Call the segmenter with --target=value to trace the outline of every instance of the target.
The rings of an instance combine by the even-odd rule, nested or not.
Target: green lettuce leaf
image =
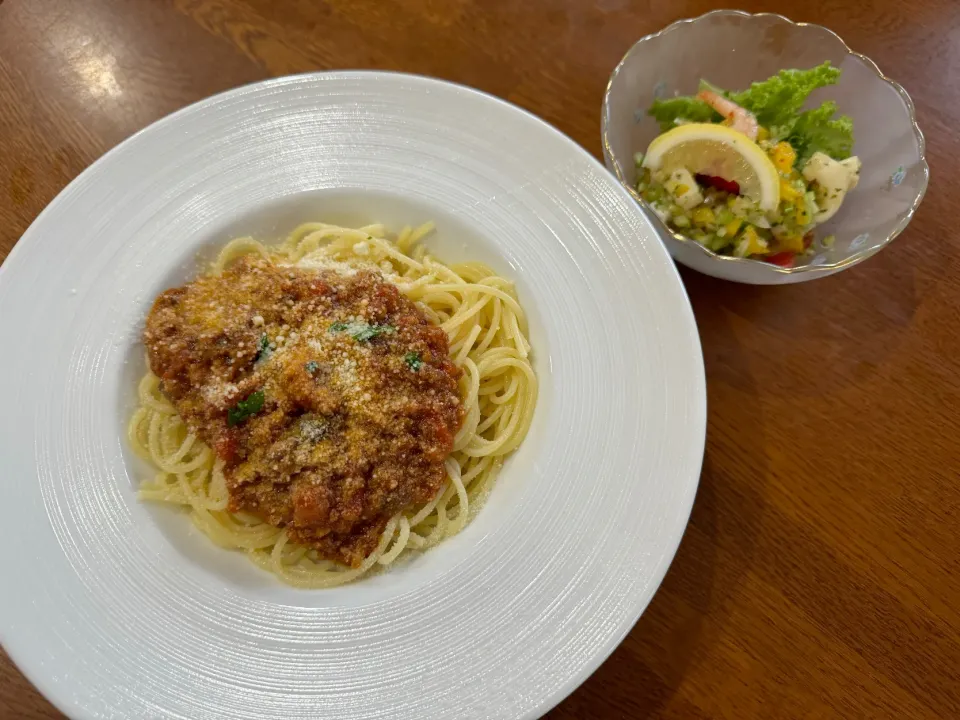
[[[841,72],[827,61],[821,65],[807,70],[782,70],[776,75],[764,81],[753,83],[749,89],[728,94],[729,98],[754,114],[761,125],[768,128],[774,136],[786,136],[796,121],[810,93],[817,89],[837,83]]]
[[[680,121],[706,123],[719,122],[722,118],[720,114],[715,111],[704,102],[693,97],[676,97],[662,100],[655,100],[648,112],[660,125],[661,131],[665,132],[676,126]]]
[[[834,101],[826,101],[818,108],[800,113],[790,132],[785,138],[794,148],[797,153],[796,166],[802,168],[811,155],[818,151],[822,152],[837,160],[842,160],[851,156],[854,141],[852,119],[846,115],[833,119],[838,107]]]
[[[847,115],[834,119],[837,107],[833,101],[824,102],[819,108],[806,111],[801,110],[813,90],[838,83],[841,71],[827,62],[808,70],[784,69],[767,80],[754,83],[748,89],[737,92],[724,91],[702,80],[701,86],[719,93],[753,113],[761,126],[766,127],[774,140],[784,139],[791,143],[798,153],[797,167],[801,167],[814,152],[821,151],[838,160],[849,157],[853,144],[853,122]],[[723,118],[706,104],[692,96],[655,100],[648,112],[660,123],[661,131],[667,131],[680,122],[719,122]]]

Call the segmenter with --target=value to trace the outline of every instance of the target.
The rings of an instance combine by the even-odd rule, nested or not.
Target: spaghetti
[[[526,319],[512,283],[479,262],[448,266],[430,256],[420,240],[434,228],[431,222],[414,230],[406,227],[395,240],[389,239],[382,224],[353,229],[322,223],[306,223],[296,228],[279,246],[267,246],[249,237],[234,239],[221,250],[209,273],[219,275],[239,257],[254,252],[276,264],[348,272],[375,269],[449,335],[450,359],[463,371],[459,386],[465,417],[444,466],[448,477],[437,494],[428,502],[391,517],[375,548],[358,567],[350,568],[321,557],[315,549],[291,541],[286,530],[267,523],[252,514],[228,511],[229,496],[222,460],[191,431],[161,390],[159,378],[148,371],[139,384],[139,406],[129,422],[128,437],[134,450],[158,469],[154,477],[141,483],[140,498],[185,507],[195,525],[220,547],[243,550],[252,561],[292,586],[311,588],[334,587],[390,565],[405,555],[427,549],[462,530],[482,504],[507,456],[520,445],[530,427],[537,396],[537,381],[531,365]]]

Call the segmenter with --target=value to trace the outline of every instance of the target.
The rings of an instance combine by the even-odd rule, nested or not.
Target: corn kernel
[[[772,161],[779,171],[783,173],[788,173],[793,167],[796,157],[796,153],[790,144],[784,141],[780,141],[771,151]]]
[[[713,210],[708,207],[699,207],[693,213],[693,222],[701,226],[716,223],[716,218]]]
[[[780,251],[787,251],[799,253],[804,251],[804,242],[802,236],[785,236],[777,238],[777,246]]]
[[[780,184],[780,191],[781,199],[792,202],[802,194],[794,188],[791,183],[781,177]]]
[[[766,253],[768,249],[767,243],[757,233],[753,226],[749,225],[743,230],[741,241],[743,244],[743,256],[747,256]]]

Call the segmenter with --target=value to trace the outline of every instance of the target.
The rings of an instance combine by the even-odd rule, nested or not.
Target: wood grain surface
[[[702,335],[708,383],[709,421],[705,464],[690,526],[663,586],[630,635],[598,671],[550,714],[550,720],[582,718],[960,718],[960,281],[960,198],[948,171],[960,158],[960,3],[956,0],[812,0],[802,5],[747,0],[745,9],[784,11],[796,19],[826,24],[904,85],[915,99],[932,169],[931,189],[911,226],[891,247],[863,265],[826,280],[778,288],[743,287],[683,271]],[[599,157],[599,103],[610,71],[633,41],[681,17],[697,15],[719,5],[709,0],[29,0],[7,0],[0,5],[0,259],[6,255],[44,206],[75,176],[112,146],[167,113],[219,91],[270,76],[336,68],[380,68],[432,75],[481,88],[539,114]],[[0,653],[0,718],[21,720],[62,717]]]

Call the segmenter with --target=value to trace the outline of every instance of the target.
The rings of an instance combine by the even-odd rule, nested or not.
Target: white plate
[[[697,485],[705,433],[704,375],[696,328],[684,289],[655,231],[616,180],[573,142],[535,117],[488,95],[439,81],[396,74],[346,72],[277,79],[232,91],[189,107],[129,139],[82,174],[37,219],[0,270],[0,336],[5,339],[0,379],[1,547],[0,626],[4,646],[28,677],[64,712],[76,718],[530,718],[545,712],[583,681],[627,634],[659,585],[683,533]],[[144,315],[157,292],[196,273],[197,255],[242,232],[275,239],[304,219],[398,225],[436,219],[435,253],[447,261],[480,258],[514,279],[529,315],[541,395],[531,433],[502,473],[488,504],[462,534],[389,573],[330,591],[303,591],[282,586],[237,554],[214,548],[180,514],[137,502],[134,488],[145,471],[125,446],[124,434],[143,360],[138,338]]]

